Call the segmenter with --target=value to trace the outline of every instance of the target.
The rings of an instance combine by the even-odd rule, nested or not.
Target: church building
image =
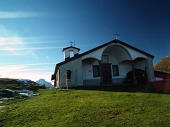
[[[72,46],[67,47],[63,48],[64,56],[64,61],[57,63],[54,72],[50,79],[54,81],[54,86],[57,87],[66,87],[89,86],[105,86],[122,85],[124,82],[126,78],[127,73],[130,71],[134,72],[133,73],[133,84],[137,84],[136,76],[135,73],[135,69],[140,69],[146,71],[147,77],[148,82],[151,82],[155,80],[154,73],[153,64],[152,59],[153,61],[154,56],[121,41],[117,39],[111,41],[92,49],[81,54],[79,54],[80,49],[76,47]],[[71,57],[69,52],[73,52],[73,56]]]

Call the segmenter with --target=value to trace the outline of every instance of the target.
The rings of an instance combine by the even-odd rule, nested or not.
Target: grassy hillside
[[[20,85],[25,86],[23,85],[21,84],[16,81],[16,79],[6,78],[0,78],[0,90],[3,89],[12,89],[19,88],[22,86]]]
[[[33,90],[33,91],[38,89],[39,88],[45,88],[45,86],[44,85],[40,85],[35,82],[30,80],[31,81],[26,82],[28,83],[26,84],[23,82],[18,82],[17,79],[5,78],[0,78],[0,90],[5,89],[26,89]]]
[[[164,72],[170,74],[170,56],[166,57],[161,60],[156,64],[154,66],[154,70],[157,71]]]
[[[0,110],[0,126],[7,127],[40,127],[38,126],[45,127],[95,127],[124,127],[122,126],[131,127],[145,127],[158,127],[163,126],[168,127],[170,124],[169,116],[170,117],[170,94],[160,94],[153,91],[148,87],[143,87],[131,86],[127,87],[119,86],[117,87],[113,87],[93,88],[95,89],[90,88],[85,90],[81,89],[57,90],[52,89],[50,90],[39,90],[40,96],[28,99],[21,99],[8,101],[4,102],[5,107]]]

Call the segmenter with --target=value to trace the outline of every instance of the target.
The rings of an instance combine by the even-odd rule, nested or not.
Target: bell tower
[[[71,43],[71,46],[64,48],[63,48],[62,52],[64,52],[64,59],[65,61],[71,58],[72,57],[73,57],[77,55],[79,54],[77,53],[81,50],[80,49],[73,46],[72,45],[73,42],[69,42]],[[71,55],[72,52],[72,56]]]

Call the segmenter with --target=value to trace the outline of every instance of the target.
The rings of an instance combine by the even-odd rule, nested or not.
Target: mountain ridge
[[[45,85],[48,89],[49,88],[53,86],[50,82],[48,82],[44,79],[42,78],[38,80],[35,82],[41,85]]]

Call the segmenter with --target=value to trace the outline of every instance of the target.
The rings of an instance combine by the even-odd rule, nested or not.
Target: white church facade
[[[63,49],[64,55],[64,61],[57,64],[56,65],[54,73],[51,77],[52,80],[54,80],[54,86],[57,87],[66,87],[67,83],[67,77],[66,72],[70,71],[70,74],[68,87],[87,86],[108,86],[123,84],[125,80],[126,76],[129,71],[133,71],[133,84],[137,84],[136,76],[134,71],[137,69],[145,70],[147,75],[147,79],[149,83],[150,82],[154,81],[155,77],[154,76],[153,64],[152,60],[155,57],[143,51],[125,43],[117,39],[114,40],[99,46],[95,48],[81,54],[79,54],[80,49],[73,46],[68,47]],[[70,52],[73,52],[73,57],[70,57]]]

